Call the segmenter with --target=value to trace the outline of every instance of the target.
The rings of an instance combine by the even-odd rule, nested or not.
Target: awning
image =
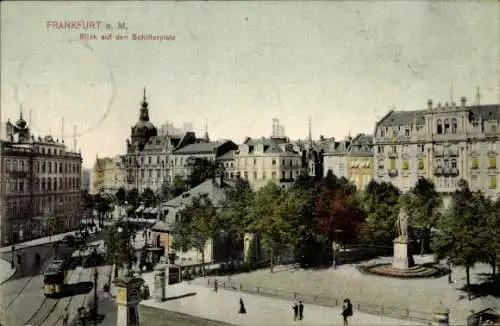
[[[144,206],[142,205],[138,207],[135,212],[138,213],[139,213],[144,210]]]

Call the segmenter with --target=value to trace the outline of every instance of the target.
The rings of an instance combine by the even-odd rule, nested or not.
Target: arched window
[[[457,120],[458,119],[454,118],[452,120],[452,133],[456,133],[457,131]]]
[[[450,132],[450,124],[448,119],[445,119],[444,122],[444,132],[445,134]]]
[[[442,167],[442,163],[441,159],[437,159],[436,162],[436,166],[437,168],[441,168]]]
[[[457,168],[457,161],[456,159],[452,159],[451,162],[451,167],[455,169]]]
[[[442,122],[439,118],[437,121],[437,134],[442,134],[443,132],[442,126]]]

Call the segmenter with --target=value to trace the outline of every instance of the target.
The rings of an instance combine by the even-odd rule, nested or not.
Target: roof
[[[236,150],[231,150],[217,158],[218,162],[220,160],[232,160],[234,159],[235,151]]]
[[[382,126],[386,127],[390,126],[411,125],[415,123],[420,125],[425,124],[425,119],[424,114],[431,112],[428,108],[423,110],[407,111],[398,111],[392,110],[377,123],[377,126]],[[471,113],[471,120],[488,119],[500,119],[500,104],[488,104],[490,105],[468,106],[464,108]]]
[[[224,181],[225,188],[218,185],[214,179],[208,179],[199,185],[168,201],[162,204],[162,210],[167,212],[165,222],[161,221],[156,222],[152,229],[155,230],[166,232],[171,229],[174,223],[177,212],[192,202],[192,198],[205,194],[208,197],[215,207],[219,207],[226,198],[226,191],[233,188],[234,184]]]
[[[332,148],[325,148],[325,153],[324,153],[326,156],[331,155],[346,155],[348,151],[349,146],[351,142],[352,141],[344,140],[343,141],[335,142],[334,147]]]
[[[208,143],[196,143],[188,145],[174,151],[173,155],[198,154],[215,154],[216,149],[223,144],[216,142],[210,142]]]
[[[352,141],[349,146],[348,153],[351,156],[360,156],[373,155],[373,135],[358,134]]]
[[[256,138],[258,139],[247,138],[243,144],[249,146],[249,153],[252,153],[257,145],[263,145],[263,153],[275,153],[294,152],[293,147],[293,143],[290,143],[287,139],[283,138]]]

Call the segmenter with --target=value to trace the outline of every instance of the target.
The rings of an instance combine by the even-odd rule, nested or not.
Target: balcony
[[[393,151],[391,151],[388,153],[388,157],[391,158],[396,158],[398,157],[398,153]]]
[[[398,170],[394,169],[389,169],[388,174],[391,177],[397,177],[398,175]]]
[[[444,173],[444,169],[441,167],[436,167],[434,170],[434,175],[443,175]]]
[[[487,174],[490,176],[494,176],[498,174],[498,169],[497,171],[496,167],[494,168],[488,168]]]
[[[458,149],[453,149],[449,148],[451,149],[446,149],[445,151],[445,155],[453,157],[457,157],[459,156],[459,152]]]

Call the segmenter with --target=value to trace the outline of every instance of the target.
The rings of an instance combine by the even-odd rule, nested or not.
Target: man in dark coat
[[[299,315],[299,320],[303,320],[303,314],[304,306],[302,302],[303,301],[299,301],[299,307],[298,305]]]

